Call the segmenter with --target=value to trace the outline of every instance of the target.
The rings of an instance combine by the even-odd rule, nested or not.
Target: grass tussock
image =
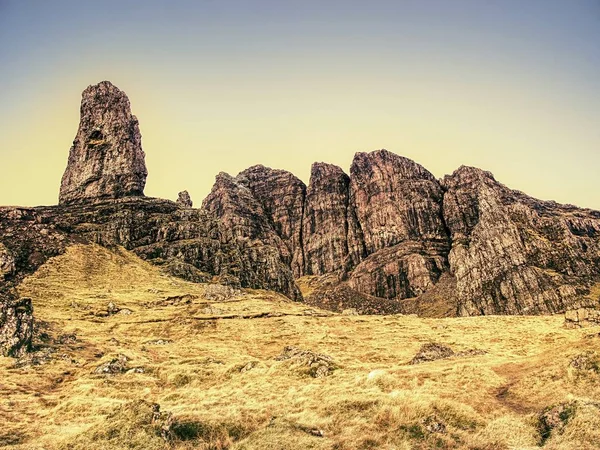
[[[336,449],[488,449],[598,449],[600,440],[600,375],[597,370],[600,335],[594,330],[562,328],[562,317],[492,317],[425,319],[409,316],[315,316],[311,308],[269,292],[225,290],[172,278],[124,250],[109,251],[98,246],[74,246],[64,255],[51,260],[20,286],[21,294],[32,298],[40,330],[36,344],[40,355],[15,365],[14,359],[0,358],[0,415],[3,419],[0,447],[25,450],[156,449]],[[408,363],[432,342],[453,350],[439,352],[414,366]],[[120,355],[127,355],[123,370],[95,371]],[[132,314],[106,314],[109,302]],[[152,407],[159,403],[159,415]]]

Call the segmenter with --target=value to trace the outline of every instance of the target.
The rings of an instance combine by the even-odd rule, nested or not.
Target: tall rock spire
[[[59,199],[59,204],[72,204],[120,198],[130,196],[143,196],[147,172],[145,164],[145,155],[142,149],[140,132],[137,118],[131,114],[130,102],[126,94],[106,80],[84,90],[81,103],[79,128],[70,151],[67,167],[62,178]]]

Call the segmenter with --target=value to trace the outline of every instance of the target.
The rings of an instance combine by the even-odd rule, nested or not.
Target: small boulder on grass
[[[113,374],[124,373],[128,368],[128,364],[129,358],[126,356],[121,354],[116,357],[111,359],[111,360],[102,364],[95,369],[94,373],[99,374]]]
[[[591,372],[600,373],[600,359],[595,351],[587,351],[583,353],[578,355],[573,358],[569,364],[569,366],[577,370]]]
[[[280,361],[284,361],[288,360],[295,366],[305,368],[304,372],[314,378],[320,378],[328,376],[335,370],[339,368],[331,356],[321,354],[308,350],[304,350],[294,346],[286,346],[281,354],[276,357],[275,360]]]
[[[129,358],[123,354],[119,354],[117,357],[113,358],[109,361],[102,364],[95,369],[94,373],[102,375],[111,375],[125,373],[143,373],[146,371],[141,367],[135,367],[131,368],[128,366]]]
[[[422,424],[429,433],[433,433],[446,434],[447,431],[445,423],[441,419],[436,416],[429,416],[422,420]]]
[[[428,344],[423,344],[421,348],[409,363],[411,365],[443,359],[449,358],[455,355],[455,352],[449,347],[442,344],[436,343],[426,343]]]

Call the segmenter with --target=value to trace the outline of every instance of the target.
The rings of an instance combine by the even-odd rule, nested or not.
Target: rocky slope
[[[540,314],[561,311],[572,306],[588,306],[598,300],[589,296],[590,289],[600,282],[600,212],[537,200],[498,184],[490,173],[464,166],[440,181],[416,162],[384,150],[356,154],[348,176],[341,168],[325,163],[314,163],[308,187],[290,172],[255,165],[234,177],[224,173],[218,174],[213,188],[200,209],[194,209],[188,192],[181,192],[177,202],[143,197],[146,171],[137,120],[131,113],[127,96],[107,81],[84,90],[81,108],[81,120],[62,181],[58,207],[0,208],[0,292],[6,305],[14,295],[12,289],[50,257],[60,254],[70,245],[81,242],[124,247],[162,267],[169,273],[194,281],[212,281],[244,287],[272,289],[298,301],[303,297],[295,280],[308,276],[324,278],[306,301],[338,311],[350,307],[366,313],[442,311],[444,315],[515,314]]]

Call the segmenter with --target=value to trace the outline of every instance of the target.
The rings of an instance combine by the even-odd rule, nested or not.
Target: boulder
[[[570,328],[581,328],[593,326],[600,326],[600,309],[592,308],[579,308],[577,309],[567,310],[564,315],[565,319],[565,327]]]

